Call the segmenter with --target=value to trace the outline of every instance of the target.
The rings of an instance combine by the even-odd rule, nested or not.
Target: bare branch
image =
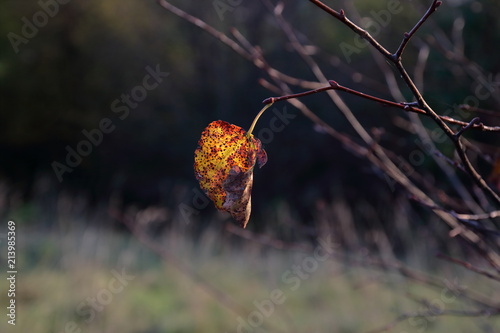
[[[441,211],[446,213],[452,216],[459,221],[464,225],[471,229],[478,231],[484,234],[500,237],[500,231],[495,230],[486,228],[482,225],[476,222],[478,221],[495,218],[500,216],[500,211],[495,211],[490,213],[480,214],[459,214],[451,210],[446,209],[437,205],[431,205],[427,203],[423,202],[419,199],[415,197],[411,197],[409,198],[435,211]],[[454,237],[459,234],[465,231],[465,228],[461,226],[458,226],[450,231],[450,237]],[[497,269],[500,273],[500,266],[493,265]]]
[[[484,276],[493,280],[498,281],[500,282],[500,276],[496,275],[482,269],[478,268],[467,262],[454,258],[447,256],[443,254],[440,253],[436,255],[439,258],[459,265],[462,266],[467,269]]]
[[[233,40],[223,33],[217,30],[202,20],[189,14],[186,12],[164,0],[157,0],[160,5],[174,14],[178,16],[209,33],[219,40],[233,49],[237,53],[247,59],[252,61],[252,56]]]
[[[379,51],[379,52],[393,63],[408,87],[418,102],[418,106],[426,112],[452,141],[461,160],[467,172],[478,186],[483,190],[498,204],[500,204],[500,197],[485,181],[472,164],[469,159],[459,138],[455,137],[455,134],[445,122],[428,104],[423,97],[421,93],[407,72],[401,61],[401,55],[409,39],[436,9],[442,2],[434,0],[432,5],[408,35],[406,35],[400,47],[400,51],[392,55],[382,46],[366,31],[347,19],[343,10],[338,12],[325,5],[321,1],[313,0],[308,0],[340,21],[363,38],[364,38]]]
[[[395,62],[402,60],[401,59],[401,57],[409,41],[413,36],[416,32],[430,16],[442,3],[441,1],[434,0],[433,2],[427,11],[424,15],[417,23],[412,29],[409,33],[405,33],[402,42],[396,52],[392,55]]]
[[[442,159],[450,165],[464,172],[464,173],[468,173],[467,172],[461,163],[450,158],[446,156],[441,152],[437,150],[433,152],[434,155]]]
[[[371,154],[370,150],[364,147],[353,140],[348,136],[336,130],[324,121],[314,113],[303,103],[297,99],[291,98],[286,101],[301,111],[304,116],[305,116],[315,124],[317,128],[331,136],[343,144],[344,148],[345,148],[352,153],[357,156],[364,156],[370,159]],[[280,88],[277,87],[265,80],[261,79],[259,82],[262,86],[271,91],[278,93],[280,92]]]
[[[458,131],[455,133],[454,137],[457,139],[466,131],[471,128],[475,126],[482,128],[484,125],[480,122],[480,118],[479,117],[475,117],[477,118],[474,118],[466,125]]]
[[[343,23],[352,30],[356,33],[362,38],[366,40],[378,50],[382,54],[387,58],[391,58],[392,54],[379,43],[369,32],[355,24],[346,17],[345,13],[342,9],[338,12],[334,10],[325,4],[320,1],[316,0],[308,0],[312,3],[327,13],[331,15]]]
[[[481,113],[489,116],[496,117],[500,117],[500,112],[481,108],[473,107],[469,105],[465,104],[462,104],[457,107],[462,110],[469,111],[477,113]]]
[[[497,210],[489,213],[481,214],[456,214],[456,217],[463,220],[474,221],[484,220],[487,219],[492,219],[500,217],[500,211]]]
[[[427,44],[420,42],[421,45],[419,49],[417,60],[414,71],[415,83],[418,88],[422,92],[424,88],[424,74],[428,58],[430,53],[430,49]],[[394,75],[393,71],[391,74]]]
[[[427,112],[415,106],[415,103],[398,103],[383,99],[357,91],[343,86],[332,80],[331,79],[329,87],[323,87],[300,93],[280,96],[278,97],[270,97],[262,101],[263,104],[268,104],[293,98],[297,98],[329,90],[338,90],[346,92],[375,102],[405,110],[405,111],[412,112],[428,116]],[[487,126],[473,119],[473,122],[470,123],[462,121],[446,116],[439,116],[442,120],[451,124],[463,126],[462,132],[470,128],[481,130],[483,131],[500,132],[500,126]]]
[[[278,97],[270,97],[262,101],[263,104],[271,104],[275,102],[286,100],[294,98],[297,98],[317,93],[333,89],[331,87],[327,86],[328,87],[324,87],[304,92],[295,94],[286,95]]]

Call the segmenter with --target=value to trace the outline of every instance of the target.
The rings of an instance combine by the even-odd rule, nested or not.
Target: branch
[[[433,155],[442,159],[447,163],[453,167],[458,169],[465,173],[467,173],[467,172],[461,163],[450,158],[446,156],[441,152],[437,150],[433,152]]]
[[[480,113],[493,117],[500,117],[500,112],[481,108],[474,107],[467,104],[462,104],[457,107],[462,110],[469,111],[473,112]]]
[[[493,199],[498,204],[500,204],[500,196],[490,187],[476,170],[470,161],[459,138],[455,137],[455,134],[445,122],[427,103],[406,70],[401,61],[401,57],[405,47],[411,37],[417,30],[437,8],[441,2],[434,0],[431,6],[409,34],[405,35],[400,47],[399,54],[392,55],[366,31],[347,19],[343,10],[337,12],[321,2],[317,0],[308,0],[340,21],[371,44],[384,56],[395,65],[402,78],[416,99],[418,103],[419,108],[425,111],[452,141],[461,160],[467,172],[477,185]]]
[[[488,219],[492,219],[500,217],[500,211],[497,210],[489,213],[481,214],[456,214],[456,217],[460,219],[472,221],[476,221]]]
[[[479,117],[475,117],[466,125],[454,134],[455,139],[457,139],[458,140],[461,135],[466,131],[472,127],[473,127],[476,125],[480,127],[481,127],[485,126],[480,122],[480,118]]]
[[[308,91],[306,91],[301,93],[285,95],[277,97],[269,97],[262,101],[263,104],[271,104],[275,102],[282,101],[294,98],[297,98],[329,90],[332,90],[332,87],[328,86],[319,88]]]
[[[204,30],[212,35],[220,41],[233,49],[237,53],[249,60],[252,60],[252,56],[233,40],[228,37],[223,33],[214,28],[202,20],[198,18],[191,15],[177,7],[164,0],[157,0],[159,5],[192,24]]]
[[[270,97],[263,100],[262,104],[268,104],[289,99],[302,97],[313,94],[330,90],[339,90],[385,105],[424,115],[429,116],[427,112],[415,106],[414,103],[399,103],[383,99],[357,91],[343,86],[334,81],[329,81],[330,86],[323,87],[307,91],[301,93],[285,95],[277,97]],[[482,123],[478,123],[479,119],[474,119],[470,122],[461,121],[447,116],[437,116],[443,121],[451,124],[463,126],[462,130],[460,131],[460,135],[466,130],[470,128],[477,129],[483,131],[500,132],[500,126],[487,126]]]
[[[308,0],[312,3],[327,13],[331,15],[343,23],[352,30],[356,33],[362,38],[366,40],[378,50],[382,54],[387,58],[391,58],[392,54],[379,43],[369,32],[355,24],[346,17],[345,13],[342,9],[338,12],[334,10],[325,4],[320,1],[316,0]]]
[[[429,114],[424,110],[416,106],[416,103],[398,103],[376,97],[342,86],[334,81],[329,81],[332,89],[339,90],[379,103],[390,106],[402,109],[406,111],[412,112],[429,116]],[[459,125],[470,128],[478,129],[484,131],[500,132],[500,126],[486,126],[481,123],[478,124],[476,119],[472,124],[467,122],[461,121],[447,116],[443,116],[437,115],[442,121],[450,123],[450,124]]]
[[[488,194],[489,194],[492,199],[494,199],[497,204],[500,204],[500,197],[486,182],[473,166],[465,152],[463,145],[459,138],[455,138],[453,134],[451,137],[455,145],[458,154],[463,163],[464,168],[466,169],[468,173],[473,179],[476,184]]]
[[[482,269],[478,268],[467,262],[447,256],[443,254],[440,253],[436,255],[439,258],[459,265],[462,266],[467,269],[484,276],[493,280],[498,281],[500,282],[500,277]]]
[[[486,228],[477,222],[481,220],[492,219],[500,216],[500,211],[495,211],[490,213],[480,214],[459,214],[451,210],[443,209],[445,208],[435,205],[431,205],[415,197],[409,197],[413,200],[426,207],[435,211],[441,211],[446,213],[450,215],[460,222],[468,227],[484,234],[493,235],[500,238],[500,231],[495,230]],[[463,231],[462,227],[459,226],[450,231],[450,238],[455,236]],[[495,267],[500,273],[500,266],[494,266]]]
[[[314,113],[303,103],[300,100],[291,98],[286,101],[302,112],[304,116],[305,116],[313,122],[317,128],[331,136],[343,144],[344,148],[356,156],[361,156],[366,157],[370,161],[377,165],[372,159],[373,155],[370,150],[362,146],[345,134],[339,132],[332,127],[324,121]],[[259,82],[262,86],[271,91],[278,93],[280,92],[280,88],[277,87],[265,80],[261,79]]]
[[[417,23],[412,29],[409,33],[405,33],[402,41],[399,47],[396,52],[392,55],[394,61],[400,61],[401,59],[402,54],[404,51],[409,41],[413,36],[416,32],[423,24],[442,3],[441,1],[434,0],[433,2],[427,11],[424,15]]]

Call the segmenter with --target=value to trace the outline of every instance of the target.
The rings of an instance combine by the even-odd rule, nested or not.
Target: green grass
[[[264,253],[254,246],[239,246],[237,251],[228,245],[216,250],[205,243],[194,245],[180,235],[164,239],[163,243],[178,259],[203,277],[205,282],[201,284],[160,258],[135,239],[122,234],[89,228],[65,233],[45,233],[19,230],[19,266],[17,280],[17,324],[15,328],[7,324],[5,319],[0,322],[0,332],[58,333],[63,332],[118,332],[205,332],[366,332],[386,325],[401,314],[425,310],[424,306],[411,299],[410,294],[444,309],[467,310],[461,301],[442,298],[443,291],[415,284],[395,274],[328,260],[323,262],[317,261],[317,268],[303,278],[295,277],[294,284],[284,278],[284,274],[303,262],[308,254],[269,250]],[[477,332],[500,326],[500,318],[476,318],[443,316],[436,318],[405,319],[394,327],[393,332]],[[487,280],[460,269],[444,270],[435,274],[464,286],[476,287],[494,299],[500,299],[500,292]],[[77,312],[91,298],[110,294],[110,281],[114,280],[113,269],[119,272],[123,269],[133,277],[119,292],[111,293],[112,299],[105,298],[101,310]],[[274,304],[271,312],[269,307],[272,290],[280,290],[281,304]],[[252,330],[238,329],[240,321],[254,320],[258,327]],[[237,304],[240,310],[221,301],[221,297],[228,297]],[[207,289],[207,284],[219,291],[223,296],[215,297]],[[269,306],[259,312],[254,302]],[[6,285],[2,282],[0,295],[6,295]]]

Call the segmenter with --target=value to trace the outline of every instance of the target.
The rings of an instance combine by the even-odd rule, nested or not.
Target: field
[[[374,332],[394,322],[393,332],[469,332],[482,331],[495,332],[500,326],[499,317],[459,315],[468,309],[467,303],[461,299],[460,290],[468,290],[468,285],[494,299],[500,299],[500,292],[486,278],[445,262],[432,269],[434,274],[450,288],[435,288],[404,277],[392,268],[381,269],[362,263],[370,256],[365,252],[345,254],[326,239],[310,251],[283,251],[240,239],[236,244],[221,241],[224,235],[210,227],[195,241],[178,231],[165,232],[155,239],[168,254],[166,260],[129,234],[93,226],[73,228],[62,221],[60,226],[50,231],[19,226],[17,231],[18,247],[18,271],[16,289],[17,315],[15,328],[2,319],[0,332],[60,333],[65,332],[323,332]],[[6,284],[2,283],[1,295],[7,294]],[[457,311],[456,315],[446,315],[452,311]],[[409,317],[419,312],[421,317]],[[429,268],[417,267],[428,272]]]

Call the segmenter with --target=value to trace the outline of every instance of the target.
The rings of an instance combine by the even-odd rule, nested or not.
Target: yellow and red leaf
[[[267,162],[267,156],[259,140],[252,135],[248,135],[245,130],[238,126],[220,120],[211,122],[202,133],[195,154],[194,170],[201,187],[219,210],[227,211],[239,222],[242,227],[246,227],[250,216],[251,208],[251,192],[253,180],[253,169],[256,163],[261,167]]]

